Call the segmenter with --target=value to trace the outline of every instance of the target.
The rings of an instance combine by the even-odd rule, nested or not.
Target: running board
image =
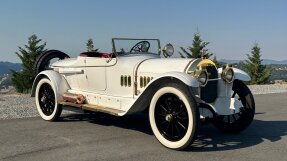
[[[65,106],[69,106],[79,108],[85,110],[87,110],[97,112],[101,112],[117,116],[122,116],[119,114],[124,113],[125,113],[125,111],[114,109],[106,107],[99,106],[95,105],[87,104],[79,104],[63,101],[62,101],[58,103]]]

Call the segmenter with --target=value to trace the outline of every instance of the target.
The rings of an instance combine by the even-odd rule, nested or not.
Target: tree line
[[[44,52],[48,50],[46,47],[46,42],[43,43],[41,38],[40,40],[35,33],[28,38],[28,43],[23,47],[18,47],[18,52],[15,54],[21,59],[22,63],[22,70],[17,72],[12,70],[12,85],[16,88],[17,92],[26,93],[30,92],[35,77],[34,72],[34,64],[39,56]],[[263,84],[267,83],[270,76],[271,76],[272,70],[271,68],[267,68],[266,66],[262,64],[261,54],[261,50],[258,44],[256,42],[251,49],[251,52],[248,54],[246,54],[247,58],[245,61],[241,62],[244,69],[251,77],[249,84]],[[193,36],[192,45],[185,48],[180,46],[179,55],[183,58],[211,58],[213,55],[213,60],[218,67],[222,66],[221,62],[217,61],[216,56],[207,49],[207,46],[211,43],[203,41],[200,34],[197,31]],[[94,47],[93,39],[89,38],[86,43],[86,51],[99,51],[96,49]]]

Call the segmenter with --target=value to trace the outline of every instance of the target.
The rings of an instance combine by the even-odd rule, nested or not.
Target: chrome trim
[[[234,67],[230,64],[227,64],[227,65],[223,67],[222,73],[221,76],[222,80],[223,80],[227,83],[229,84],[233,82],[235,78],[235,74],[233,68]],[[232,79],[230,81],[227,79],[226,78],[227,73],[230,69],[232,73]]]

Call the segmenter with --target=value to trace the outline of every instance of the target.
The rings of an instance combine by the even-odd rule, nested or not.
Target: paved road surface
[[[97,114],[95,118],[90,115],[75,115],[65,116],[61,122],[46,122],[38,118],[7,120],[0,121],[0,160],[29,160],[33,161],[56,160],[67,160],[71,161],[88,160],[112,160],[116,161],[125,160],[136,160],[134,161],[146,160],[150,161],[157,160],[167,161],[184,160],[200,160],[241,161],[245,160],[260,161],[287,161],[287,93],[281,94],[259,95],[255,97],[257,104],[256,116],[252,125],[245,131],[239,135],[229,135],[221,133],[211,125],[206,125],[200,130],[198,138],[194,144],[185,151],[174,151],[163,147],[152,134],[147,117],[143,115],[136,115],[120,118]]]

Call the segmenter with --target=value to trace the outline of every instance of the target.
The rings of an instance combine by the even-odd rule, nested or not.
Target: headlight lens
[[[198,69],[196,69],[193,76],[200,82],[201,86],[204,86],[202,87],[206,86],[206,85],[208,81],[208,75],[206,70],[201,68],[200,66]]]
[[[174,49],[173,45],[169,44],[167,44],[163,49],[163,54],[165,57],[169,57],[173,55],[174,51]]]
[[[205,71],[201,72],[201,73],[198,79],[198,81],[202,84],[200,85],[205,86],[207,83],[208,77],[206,72]]]
[[[234,71],[232,67],[232,65],[226,65],[223,69],[222,74],[222,78],[225,82],[230,83],[232,83],[234,79]]]

